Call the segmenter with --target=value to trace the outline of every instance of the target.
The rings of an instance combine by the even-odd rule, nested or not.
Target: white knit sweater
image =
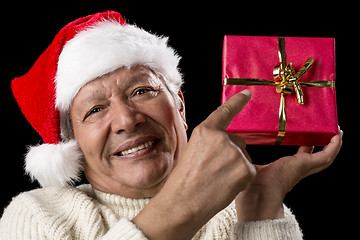
[[[82,185],[78,187],[54,188],[43,188],[23,193],[16,197],[5,210],[0,222],[0,239],[72,239],[122,239],[146,239],[143,233],[130,221],[149,203],[150,199],[131,199],[112,194],[103,193],[94,189],[89,185]],[[215,216],[197,232],[193,239],[254,239],[258,240],[265,239],[302,239],[302,235],[298,225],[292,213],[285,206],[285,218],[276,220],[268,220],[245,223],[237,223],[235,205],[234,202]]]

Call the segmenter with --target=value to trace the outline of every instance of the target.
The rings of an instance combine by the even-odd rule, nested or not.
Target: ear
[[[178,110],[181,117],[182,117],[185,129],[186,130],[188,130],[188,126],[186,122],[185,104],[185,102],[183,94],[182,94],[181,90],[179,90],[178,95],[179,100],[178,98],[180,104],[179,106],[179,110]]]

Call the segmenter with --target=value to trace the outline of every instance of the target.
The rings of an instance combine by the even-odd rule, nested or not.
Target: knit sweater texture
[[[90,185],[82,185],[78,187],[70,187],[58,188],[54,187],[42,188],[23,193],[14,198],[10,204],[5,210],[0,222],[0,239],[53,239],[102,239],[116,239],[120,240],[131,239],[135,240],[148,238],[130,221],[150,202],[151,198],[141,199],[132,199],[98,191]],[[284,219],[267,220],[244,223],[238,223],[234,201],[228,207],[221,211],[199,230],[193,239],[245,239],[249,240],[276,239],[302,239],[302,234],[298,224],[290,210],[285,207],[285,215]]]

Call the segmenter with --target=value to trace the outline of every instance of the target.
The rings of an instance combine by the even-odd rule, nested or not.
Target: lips
[[[114,155],[119,157],[123,157],[136,155],[136,156],[140,155],[145,154],[156,144],[158,140],[156,138],[152,137],[141,137],[143,138],[132,139],[134,140],[129,140],[123,144],[115,151]]]
[[[153,139],[152,141],[148,141],[144,143],[129,149],[121,151],[116,153],[115,155],[120,156],[122,156],[130,154],[141,150],[153,145],[155,142]]]

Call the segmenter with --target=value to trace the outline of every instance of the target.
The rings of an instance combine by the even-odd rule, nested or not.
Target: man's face
[[[98,190],[133,198],[153,197],[161,188],[175,165],[178,158],[187,141],[184,103],[180,92],[181,106],[179,110],[174,99],[162,80],[148,68],[137,66],[129,69],[123,68],[90,82],[80,89],[73,102],[70,114],[75,137],[85,157],[84,171],[89,182]]]

